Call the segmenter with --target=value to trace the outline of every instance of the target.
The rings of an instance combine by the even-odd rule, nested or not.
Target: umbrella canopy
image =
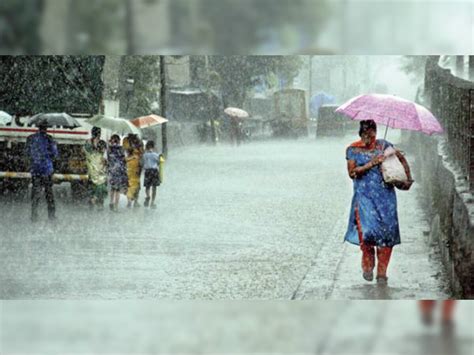
[[[13,117],[7,113],[3,111],[0,111],[0,125],[6,125],[12,121]]]
[[[224,111],[226,114],[232,117],[239,118],[248,118],[249,116],[249,114],[245,111],[241,109],[232,107],[229,107],[224,110]]]
[[[41,113],[32,117],[28,122],[29,125],[37,126],[42,123],[49,127],[53,127],[55,126],[69,128],[73,129],[74,128],[81,127],[81,125],[76,119],[69,115],[65,113]]]
[[[168,120],[160,116],[152,114],[152,115],[145,116],[136,118],[130,121],[137,127],[141,129],[163,124],[167,122],[168,122]]]
[[[319,94],[313,95],[310,101],[310,111],[313,116],[317,117],[318,115],[319,109],[322,105],[335,103],[335,97],[324,92],[320,92]]]
[[[442,133],[443,129],[440,124],[431,112],[424,107],[413,102],[392,95],[372,94],[356,96],[336,109],[336,111],[345,115],[354,120],[372,120],[388,127],[422,132],[429,135],[436,133]]]
[[[101,115],[97,115],[87,120],[90,125],[110,130],[121,135],[124,135],[132,133],[141,136],[141,133],[139,129],[129,121],[125,119],[119,118],[115,118]]]

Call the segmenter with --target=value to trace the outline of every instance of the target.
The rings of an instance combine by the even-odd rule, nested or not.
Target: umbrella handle
[[[385,150],[385,145],[387,144],[385,144],[388,131],[390,121],[390,117],[387,123],[385,132],[384,137],[384,145],[383,150]]]

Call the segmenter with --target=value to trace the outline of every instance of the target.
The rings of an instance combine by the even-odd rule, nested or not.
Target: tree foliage
[[[88,113],[93,114],[98,112],[102,96],[103,84],[101,77],[104,61],[104,56],[2,56],[0,60],[0,109],[9,113],[27,115],[46,112]]]
[[[302,57],[294,56],[214,56],[210,58],[210,67],[220,76],[220,88],[225,106],[242,106],[249,91],[252,88],[261,80],[265,81],[267,85],[271,86],[276,84],[274,78],[277,77],[289,82],[297,75],[303,63]]]
[[[408,74],[413,82],[416,83],[423,79],[425,67],[428,56],[415,56],[404,56],[402,61],[401,68],[404,72]]]

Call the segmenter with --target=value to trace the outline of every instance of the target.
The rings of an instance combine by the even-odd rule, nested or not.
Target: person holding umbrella
[[[242,120],[249,117],[249,114],[245,111],[241,109],[232,107],[227,107],[224,111],[230,119],[230,132],[231,140],[233,144],[239,146],[242,140]]]
[[[377,269],[377,282],[381,284],[387,284],[387,271],[393,247],[401,243],[397,210],[395,187],[404,190],[408,190],[413,182],[409,166],[403,154],[394,148],[392,144],[385,139],[389,127],[423,132],[427,134],[439,133],[443,131],[440,125],[431,113],[425,108],[415,103],[391,95],[369,94],[355,97],[336,109],[336,111],[360,122],[359,135],[362,139],[351,144],[346,150],[347,168],[350,178],[353,179],[354,193],[351,205],[348,228],[344,240],[359,246],[362,252],[362,275],[365,280],[372,281],[376,255],[378,260]],[[387,169],[389,160],[402,166],[404,178],[398,181],[391,180],[391,175]],[[384,139],[376,139],[378,122],[387,126]]]
[[[344,240],[360,246],[362,253],[362,262],[363,278],[368,281],[373,281],[373,271],[375,267],[375,257],[377,254],[377,283],[387,283],[387,270],[391,255],[393,246],[400,244],[400,236],[397,209],[397,204],[394,186],[384,182],[380,166],[385,161],[384,150],[389,147],[394,147],[388,141],[376,139],[377,127],[375,122],[371,120],[360,121],[359,135],[362,139],[353,143],[347,148],[346,155],[349,177],[354,180],[354,194],[351,209],[349,226]],[[403,155],[399,154],[400,159],[405,168],[407,176],[411,179],[410,169]]]
[[[53,174],[54,170],[53,163],[54,159],[58,157],[58,150],[55,142],[51,136],[47,134],[48,123],[45,119],[35,123],[38,127],[38,132],[28,137],[26,143],[26,151],[30,159],[30,170],[32,181],[32,198],[31,221],[36,222],[38,218],[38,207],[42,188],[45,190],[49,220],[55,220],[55,204],[53,190]]]

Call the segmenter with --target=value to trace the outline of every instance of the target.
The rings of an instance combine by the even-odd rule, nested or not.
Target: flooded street
[[[356,137],[347,137],[341,140],[333,139],[255,142],[237,148],[226,145],[189,147],[180,151],[173,151],[166,165],[165,180],[158,193],[158,209],[126,209],[123,195],[119,213],[89,210],[87,206],[75,206],[65,194],[67,185],[56,188],[57,220],[54,224],[47,222],[45,205],[41,205],[41,221],[36,224],[30,223],[30,202],[2,202],[0,209],[2,244],[0,252],[0,298],[5,299],[136,299],[203,300],[374,299],[441,299],[451,295],[438,256],[425,242],[423,233],[426,228],[422,212],[416,201],[417,187],[408,192],[398,192],[402,244],[395,248],[388,273],[390,285],[381,288],[362,279],[360,268],[360,252],[357,247],[343,242],[352,194],[352,184],[346,173],[345,148]],[[142,189],[140,203],[145,198]]]

